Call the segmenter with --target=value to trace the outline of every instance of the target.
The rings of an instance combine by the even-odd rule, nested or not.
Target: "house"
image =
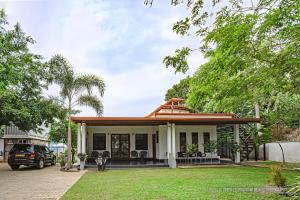
[[[224,124],[233,126],[234,130],[234,140],[240,144],[239,124],[257,123],[261,120],[257,118],[237,118],[234,114],[216,113],[194,113],[184,106],[184,99],[174,98],[161,105],[148,115],[144,117],[88,117],[72,116],[72,121],[78,124],[77,145],[77,152],[85,153],[91,156],[94,152],[102,153],[106,152],[109,156],[111,160],[130,160],[140,156],[144,157],[148,160],[167,163],[173,169],[180,160],[181,153],[186,153],[187,145],[192,143],[197,145],[198,151],[204,153],[204,144],[217,139],[217,126]],[[235,156],[235,161],[240,163],[240,154],[238,151]],[[219,158],[217,154],[211,155],[207,152],[205,157],[210,157]]]
[[[9,151],[10,151],[14,144],[39,144],[48,145],[49,142],[48,137],[48,132],[49,132],[48,128],[44,127],[40,127],[41,131],[40,132],[32,131],[23,131],[14,125],[9,125],[11,126],[3,126],[3,138],[2,136],[3,144],[3,153],[4,151],[2,158],[3,160],[7,160]],[[1,143],[0,146],[1,148]]]

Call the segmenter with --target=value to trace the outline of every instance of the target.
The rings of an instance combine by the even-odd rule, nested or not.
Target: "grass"
[[[250,162],[246,164],[251,165],[256,165],[270,167],[272,165],[281,165],[284,167],[282,168],[289,169],[300,168],[300,163],[288,163],[286,162],[283,166],[283,163],[282,162],[270,161],[258,161],[256,162]]]
[[[170,199],[289,199],[282,195],[267,193],[250,192],[249,190],[257,188],[267,187],[270,169],[266,168],[246,167],[233,167],[231,168],[212,168],[170,169],[139,169],[117,170],[109,170],[105,172],[89,171],[83,175],[79,181],[62,197],[63,200],[74,199],[86,199],[90,200],[97,199],[155,199],[159,200]],[[293,171],[284,171],[284,175],[287,179],[288,183],[292,183],[300,173]],[[235,190],[244,190],[239,192]]]

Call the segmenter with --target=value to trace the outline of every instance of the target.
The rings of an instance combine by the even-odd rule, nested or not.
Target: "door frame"
[[[111,141],[111,159],[116,160],[129,160],[130,158],[130,144],[131,146],[130,139],[130,134],[114,133],[110,134],[111,135],[111,139],[110,137]],[[123,135],[127,135],[128,137],[128,157],[126,158],[122,158],[118,157],[120,158],[113,157],[112,148],[113,148],[112,141],[113,143],[112,139],[113,135],[119,135],[117,136]]]

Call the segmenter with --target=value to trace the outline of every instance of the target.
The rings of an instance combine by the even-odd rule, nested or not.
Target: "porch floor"
[[[164,167],[169,167],[169,166],[166,162],[142,161],[144,162],[138,161],[107,161],[106,166],[106,168],[111,169],[131,168],[147,168]],[[94,162],[88,162],[85,164],[86,168],[97,168],[97,164]]]

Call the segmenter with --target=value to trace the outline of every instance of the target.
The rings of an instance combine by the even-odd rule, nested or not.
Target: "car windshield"
[[[31,152],[33,149],[31,145],[29,144],[15,144],[12,149],[11,152],[19,151],[22,152]]]

